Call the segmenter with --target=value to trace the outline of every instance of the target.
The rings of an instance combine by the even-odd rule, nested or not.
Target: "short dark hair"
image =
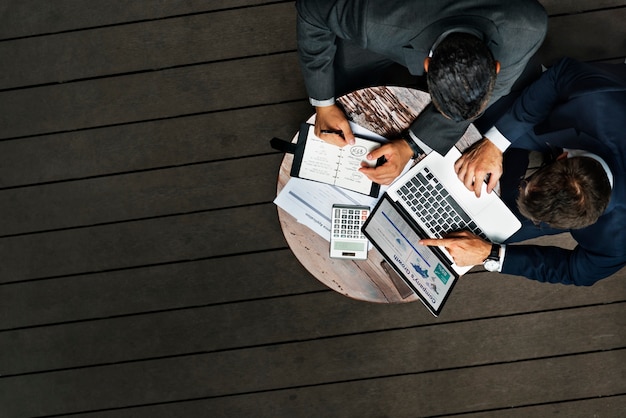
[[[458,122],[464,120],[472,120],[479,116],[486,106],[491,96],[496,81],[496,62],[491,52],[482,40],[475,36],[467,33],[452,33],[445,37],[432,53],[427,73],[427,84],[434,105],[444,115]]]
[[[605,210],[610,200],[611,188],[606,172],[598,161],[589,157],[573,157],[558,160],[540,169],[529,178],[525,187],[521,188],[516,202],[522,215],[535,222],[543,222],[554,228],[561,229],[579,229],[595,223]]]

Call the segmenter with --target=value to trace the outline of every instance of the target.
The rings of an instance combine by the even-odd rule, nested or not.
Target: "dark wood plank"
[[[299,416],[303,417],[338,416],[373,417],[377,416],[402,417],[427,416],[444,415],[496,408],[503,409],[521,405],[587,398],[610,394],[623,394],[626,387],[626,381],[620,378],[623,370],[622,365],[626,358],[625,350],[609,352],[458,370],[454,370],[418,375],[408,375],[371,381],[349,382],[332,385],[215,399],[207,403],[215,417],[244,416],[248,413],[253,413],[257,416]],[[587,385],[589,381],[597,381],[598,385]]]
[[[626,409],[626,395],[618,395],[570,402],[564,401],[557,402],[552,404],[513,408],[508,408],[495,411],[463,415],[469,418],[499,418],[503,417],[510,418],[544,417],[553,416],[559,416],[572,418],[597,417],[620,417]]]
[[[275,251],[195,261],[185,261],[174,264],[135,268],[121,271],[74,276],[49,280],[5,285],[0,287],[0,296],[4,302],[0,306],[0,322],[2,330],[51,324],[195,307],[208,307],[212,305],[314,292],[331,291],[310,275],[287,248]],[[223,313],[219,308],[216,318]]]
[[[209,2],[202,0],[145,0],[141,2],[129,2],[122,0],[110,0],[106,2],[71,0],[59,0],[52,2],[44,0],[6,0],[3,5],[0,16],[0,40],[10,38],[42,35],[50,33],[72,31],[91,27],[114,25],[195,13],[199,13],[223,9],[250,6],[267,3],[267,0],[213,0]]]
[[[261,205],[221,210],[79,229],[5,238],[0,241],[0,254],[4,261],[0,266],[0,281],[4,283],[25,280],[158,264],[282,248],[286,246],[279,224],[275,206],[271,203]]]
[[[581,354],[476,367],[383,377],[354,381],[344,381],[315,386],[219,397],[185,406],[186,416],[203,416],[190,409],[196,406],[210,410],[213,417],[252,416],[316,417],[375,416],[414,417],[417,410],[421,416],[470,412],[621,394],[626,392],[626,381],[622,378],[626,350]],[[0,380],[0,404],[6,405],[6,415],[10,417],[61,414],[201,399],[211,397],[211,370],[215,368],[214,355],[201,355],[68,371],[22,376]],[[263,379],[250,370],[239,379]],[[34,397],[40,402],[31,402]]]
[[[20,139],[11,141],[0,141],[0,155],[5,155],[5,161],[0,166],[0,188],[127,172],[249,156],[273,152],[268,141],[275,136],[286,139],[291,139],[301,123],[314,112],[306,99],[295,102],[146,122]]]
[[[276,178],[282,157],[281,153],[263,156],[223,161],[91,179],[0,191],[0,236],[61,229],[176,214],[217,209],[272,201],[276,194]]]
[[[327,290],[304,269],[287,249],[261,253],[169,264],[150,267],[131,268],[120,271],[73,276],[41,281],[19,283],[0,287],[0,294],[4,302],[0,307],[0,324],[6,329],[110,317],[189,307],[203,307],[228,302],[245,301]],[[626,292],[626,270],[589,288],[581,288],[545,285],[517,277],[484,273],[468,276],[457,285],[441,318],[442,322],[550,310],[625,300]],[[308,316],[334,316],[337,326],[329,335],[338,335],[355,330],[345,329],[344,311],[335,297],[318,295],[307,298],[286,299],[272,304],[272,317],[276,324],[282,324],[284,319],[290,320],[296,312],[305,312],[299,320],[303,338],[317,326],[316,322],[309,324]],[[375,308],[366,303],[345,301],[350,307],[351,323],[362,315],[362,331],[380,330],[388,326],[410,326],[433,323],[433,319],[418,302],[405,308]],[[234,332],[259,317],[271,315],[263,311],[265,305],[253,303],[234,307],[218,308],[213,316],[217,318],[228,317],[237,325],[230,329]],[[255,327],[249,334],[249,344],[286,339],[277,326],[273,331]],[[227,344],[231,336],[229,330],[222,330],[222,344]],[[313,303],[313,311],[309,313],[303,306]],[[67,301],[60,305],[59,300]]]
[[[626,6],[611,10],[604,10],[580,14],[559,16],[550,19],[546,38],[539,52],[543,65],[551,65],[558,59],[562,57],[571,57],[586,61],[595,61],[622,58],[626,57],[626,28],[624,24],[626,20]]]
[[[0,43],[0,90],[4,89],[137,72],[149,71],[178,66],[295,50],[295,6],[291,2],[160,20],[82,31],[79,36],[73,32]],[[251,43],[251,35],[256,40]]]
[[[427,373],[436,370],[448,370],[465,367],[509,362],[623,348],[624,344],[623,332],[626,328],[626,321],[621,318],[625,307],[621,304],[608,307],[598,307],[495,319],[477,320],[466,323],[445,324],[372,334],[354,336],[254,349],[246,353],[226,352],[215,356],[217,364],[211,375],[215,377],[217,394],[249,393],[303,385],[310,386],[332,382],[349,381],[407,374]],[[258,379],[250,376],[244,380],[237,378],[253,368]],[[548,337],[557,334],[564,336],[556,340]]]
[[[609,8],[612,8],[624,6],[624,0],[599,0],[591,2],[587,0],[538,0],[544,7],[549,16],[564,14],[574,14],[583,12]]]
[[[226,308],[232,315],[218,315],[220,308],[198,308],[72,324],[1,332],[0,341],[4,354],[0,362],[5,378],[16,375],[174,356],[183,356],[214,352],[210,396],[220,396],[342,381],[499,363],[624,348],[623,334],[626,329],[626,321],[623,317],[624,303],[452,323],[437,324],[366,333],[356,317],[343,313],[350,326],[338,337],[318,339],[322,335],[336,331],[333,324],[317,323],[318,330],[309,329],[306,335],[296,326],[283,323],[280,331],[271,330],[276,323],[271,315],[272,310],[265,306],[266,317],[251,320],[248,324],[228,322],[215,325],[215,318],[236,318],[232,307]],[[267,341],[249,339],[248,333],[261,334],[252,328],[265,332]],[[338,316],[332,312],[319,315],[326,322],[335,322]],[[248,378],[244,382],[239,378],[250,370],[254,370],[259,379]],[[302,307],[293,311],[293,318],[303,317]],[[365,313],[374,314],[383,310],[374,305]],[[391,311],[408,310],[396,306]],[[343,311],[351,304],[341,303]],[[285,339],[281,344],[276,332]],[[235,328],[237,336],[231,331],[227,327]],[[244,352],[245,347],[257,347]],[[558,333],[559,339],[549,338]],[[456,340],[463,344],[449,344]],[[299,373],[285,373],[296,369]],[[372,359],[364,363],[361,358]],[[258,347],[269,343],[270,347]]]
[[[14,91],[6,91],[0,94],[0,107],[4,109],[0,114],[0,139],[59,132],[142,121],[269,104],[306,98],[295,52],[247,59],[244,66],[251,71],[240,71],[244,63],[237,61],[230,61],[155,72]]]
[[[560,416],[571,418],[606,417],[620,417],[626,408],[626,396],[620,395],[575,401],[560,401],[546,405],[522,407],[506,407],[489,412],[477,413],[446,414],[447,417],[460,416],[472,418],[518,418]],[[75,415],[78,418],[163,418],[175,416],[208,416],[213,412],[211,401],[192,400],[167,404],[123,409],[118,410]],[[325,416],[334,417],[342,413],[341,418],[367,416],[368,412],[363,415],[357,415],[360,411],[357,406],[353,412],[346,406],[340,410]],[[284,409],[282,405],[277,405],[271,416],[275,417],[282,416],[289,416],[281,413]],[[405,402],[406,409],[413,407],[413,416],[409,410],[405,415],[414,417],[418,415],[417,407]],[[377,417],[389,416],[383,410]],[[306,416],[305,412],[300,411],[299,417]]]

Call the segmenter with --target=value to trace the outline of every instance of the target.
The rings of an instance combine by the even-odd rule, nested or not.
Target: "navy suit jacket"
[[[317,100],[326,100],[335,96],[335,86],[334,61],[337,38],[349,41],[361,48],[378,54],[406,67],[414,75],[422,75],[424,60],[438,37],[448,31],[465,30],[480,36],[501,64],[491,102],[508,93],[525,68],[528,61],[541,45],[547,29],[547,16],[542,6],[535,0],[439,0],[435,1],[415,0],[297,0],[296,4],[298,12],[297,27],[299,58],[307,90],[310,97]],[[457,123],[445,118],[430,105],[419,116],[410,129],[419,138],[438,152],[445,154],[464,133],[470,122],[466,121]]]
[[[588,64],[569,59],[563,59],[544,73],[539,79],[527,88],[495,125],[512,143],[511,147],[544,151],[548,151],[550,146],[586,150],[599,156],[607,163],[613,175],[614,181],[610,202],[606,210],[596,223],[588,227],[569,231],[578,244],[573,250],[555,247],[517,244],[507,246],[502,272],[522,276],[544,282],[584,285],[589,285],[616,272],[626,264],[626,64]],[[506,242],[514,242],[542,235],[563,232],[542,226],[538,228],[526,219],[523,228]]]

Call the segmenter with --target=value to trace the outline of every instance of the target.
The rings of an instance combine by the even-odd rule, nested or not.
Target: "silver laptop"
[[[420,238],[440,238],[453,231],[469,230],[490,241],[500,243],[507,239],[521,227],[521,223],[495,192],[487,193],[485,183],[480,198],[465,187],[454,171],[454,163],[462,154],[454,147],[445,157],[435,152],[428,155],[392,184],[383,195],[363,226],[363,233],[420,298],[433,315],[438,316],[457,279],[472,267],[458,267],[444,247],[428,247],[417,244]]]

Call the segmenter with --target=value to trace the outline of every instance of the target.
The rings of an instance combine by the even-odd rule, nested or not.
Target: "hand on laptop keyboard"
[[[503,172],[502,164],[503,158],[503,153],[488,138],[484,138],[477,142],[467,149],[459,159],[455,162],[455,169],[460,179],[470,191],[474,191],[477,197],[480,196],[483,182],[488,178],[487,187],[487,192],[490,194],[497,184]]]

